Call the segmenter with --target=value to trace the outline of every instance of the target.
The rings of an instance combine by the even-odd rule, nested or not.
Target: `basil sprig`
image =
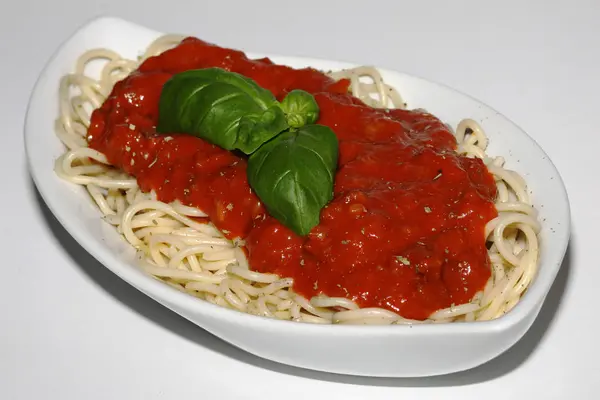
[[[305,235],[319,223],[320,210],[333,198],[333,185],[338,156],[338,140],[329,127],[314,124],[319,117],[319,107],[311,94],[301,90],[293,90],[279,103],[270,91],[262,88],[254,81],[239,74],[215,68],[188,71],[174,75],[163,87],[159,102],[159,117],[157,127],[159,133],[186,133],[202,138],[227,150],[239,150],[249,155],[247,172],[249,183],[272,216],[301,236]]]
[[[287,121],[291,128],[297,128],[309,124],[313,124],[317,121],[319,114],[319,108],[317,102],[311,94],[302,90],[298,90],[296,89],[289,92],[283,100],[281,104],[282,107],[287,116]]]
[[[333,197],[332,191],[338,156],[338,141],[332,130],[322,125],[306,125],[300,128],[284,132],[263,145],[249,157],[247,173],[249,183],[263,202],[271,215],[300,235],[307,235],[319,222],[320,211]]]
[[[247,154],[251,154],[263,143],[289,127],[282,108],[271,92],[260,87],[254,81],[236,73],[232,73],[218,68],[209,68],[188,71],[174,75],[163,87],[159,103],[159,116],[157,132],[179,132],[193,134],[228,150],[238,149]]]

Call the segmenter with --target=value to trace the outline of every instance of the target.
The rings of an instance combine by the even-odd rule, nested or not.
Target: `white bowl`
[[[31,174],[44,200],[60,222],[86,250],[117,275],[155,300],[215,335],[255,355],[290,365],[329,372],[371,376],[404,377],[438,375],[475,367],[499,355],[519,340],[529,328],[536,317],[561,265],[569,239],[570,215],[567,195],[557,169],[535,141],[505,117],[477,100],[442,85],[404,74],[382,70],[384,80],[400,89],[411,107],[422,107],[454,126],[463,118],[468,117],[483,122],[491,140],[488,154],[505,156],[509,168],[515,169],[527,179],[543,224],[540,240],[540,262],[538,275],[518,305],[502,318],[487,322],[405,326],[325,326],[274,320],[245,314],[216,306],[184,294],[147,275],[133,265],[133,248],[122,240],[114,228],[105,223],[84,189],[59,179],[53,171],[54,160],[65,150],[52,129],[58,110],[57,94],[60,76],[71,71],[78,56],[90,48],[107,47],[133,59],[160,33],[119,19],[99,18],[85,25],[60,47],[39,77],[31,97],[25,125],[25,140]],[[303,58],[269,56],[276,62],[296,67],[311,66],[323,69],[338,69],[350,65],[337,62]]]

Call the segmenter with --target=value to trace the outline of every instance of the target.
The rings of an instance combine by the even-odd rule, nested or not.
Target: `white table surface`
[[[268,398],[389,399],[588,399],[597,398],[600,387],[600,321],[597,317],[600,265],[597,256],[600,188],[598,167],[600,90],[600,2],[594,0],[565,2],[527,1],[361,1],[240,2],[168,0],[153,6],[150,0],[56,0],[50,1],[20,0],[4,3],[0,15],[1,181],[0,282],[0,399],[245,399]],[[37,195],[26,169],[22,139],[23,120],[29,94],[39,72],[56,47],[85,21],[100,14],[115,15],[164,31],[189,33],[222,45],[248,50],[353,61],[397,69],[445,83],[477,97],[508,116],[532,135],[553,159],[562,174],[570,195],[573,219],[573,234],[567,257],[537,321],[523,339],[504,355],[474,370],[441,377],[421,379],[381,379],[338,376],[297,369],[259,359],[222,342],[144,296],[97,263],[59,225]]]

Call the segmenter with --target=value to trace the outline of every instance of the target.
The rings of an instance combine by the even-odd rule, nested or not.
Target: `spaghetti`
[[[496,207],[499,215],[487,224],[485,230],[492,269],[488,283],[469,302],[436,311],[423,321],[408,319],[384,308],[361,308],[348,298],[319,295],[308,300],[293,291],[293,279],[251,270],[243,250],[244,240],[228,240],[214,225],[196,220],[208,216],[200,210],[175,201],[169,204],[157,200],[155,192],[144,193],[139,187],[136,179],[110,165],[105,155],[87,146],[87,134],[92,111],[100,107],[111,91],[115,83],[126,77],[138,67],[139,63],[176,45],[183,38],[169,34],[153,42],[138,60],[127,60],[107,48],[88,51],[77,60],[74,73],[62,77],[59,90],[60,114],[56,124],[56,133],[68,150],[54,164],[57,175],[68,181],[85,187],[107,222],[115,227],[131,245],[137,248],[140,268],[178,290],[212,303],[256,315],[287,320],[317,323],[389,324],[437,323],[459,321],[478,321],[498,318],[514,307],[535,276],[538,262],[538,234],[540,230],[536,212],[531,204],[525,181],[515,172],[504,168],[504,158],[486,155],[488,139],[483,130],[474,120],[466,119],[460,122],[455,133],[459,154],[482,159],[495,178],[498,192]],[[353,95],[372,107],[406,108],[406,104],[398,91],[385,83],[375,68],[360,67],[329,74],[334,79],[348,78]],[[88,65],[101,59],[105,64],[97,80],[87,72]]]

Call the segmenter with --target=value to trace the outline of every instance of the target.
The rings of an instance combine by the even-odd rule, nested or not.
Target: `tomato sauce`
[[[484,235],[485,224],[497,215],[493,201],[496,195],[494,179],[480,160],[457,156],[455,138],[442,122],[426,112],[374,109],[348,94],[348,80],[334,81],[315,69],[295,69],[274,64],[268,59],[250,60],[241,52],[219,47],[194,38],[187,38],[178,47],[147,60],[130,76],[117,83],[105,103],[93,113],[88,134],[89,146],[105,154],[110,162],[135,177],[143,191],[155,191],[160,201],[169,202],[176,200],[204,211],[215,225],[229,238],[245,238],[251,269],[294,278],[294,291],[308,298],[319,294],[352,299],[362,307],[382,307],[408,318],[425,319],[436,310],[469,301],[485,284],[490,276],[490,267]],[[299,237],[270,216],[248,184],[245,158],[195,137],[175,132],[169,135],[157,134],[158,104],[162,85],[174,74],[188,69],[219,67],[248,76],[281,100],[291,89],[302,89],[314,94],[320,108],[319,123],[330,127],[339,138],[340,154],[333,199],[322,211],[320,224],[305,237]]]

